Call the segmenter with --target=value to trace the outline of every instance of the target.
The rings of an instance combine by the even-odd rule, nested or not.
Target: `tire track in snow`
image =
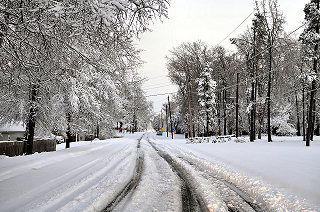
[[[214,183],[219,183],[221,188],[223,189],[219,189],[221,194],[224,198],[223,199],[227,206],[229,211],[246,211],[251,210],[255,211],[260,212],[266,211],[266,209],[258,204],[254,199],[231,183],[230,183],[214,174],[209,172],[203,167],[187,159],[182,157],[177,157],[189,164],[195,169],[199,172],[206,176],[207,179],[211,179],[216,182]],[[243,207],[250,206],[250,208],[239,208],[239,206]],[[246,205],[242,204],[246,202]],[[234,196],[236,195],[237,197]]]
[[[148,139],[149,144],[150,144],[159,155],[161,157],[169,164],[173,171],[177,174],[181,181],[181,185],[182,205],[182,209],[184,212],[187,211],[193,212],[194,211],[209,211],[209,210],[205,201],[202,197],[202,196],[197,193],[195,188],[191,182],[190,181],[187,173],[185,172],[183,167],[174,161],[172,157],[166,153],[156,148]]]
[[[115,197],[104,209],[103,212],[108,212],[113,210],[128,194],[134,191],[134,190],[137,186],[141,178],[143,166],[144,157],[140,150],[140,142],[143,137],[143,135],[136,141],[138,141],[137,146],[137,155],[136,164],[135,168],[134,175],[131,179],[125,186]]]

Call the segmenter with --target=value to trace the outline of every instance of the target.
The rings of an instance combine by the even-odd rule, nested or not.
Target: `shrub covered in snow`
[[[288,123],[289,118],[289,114],[285,114],[287,115],[280,116],[274,117],[276,118],[271,119],[271,126],[276,135],[284,136],[287,135],[294,135],[296,134],[296,130],[294,126],[290,123]]]

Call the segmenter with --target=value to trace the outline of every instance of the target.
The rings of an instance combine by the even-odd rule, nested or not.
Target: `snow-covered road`
[[[64,149],[54,152],[15,157],[11,158],[5,157],[0,157],[0,211],[159,211],[277,211],[320,211],[316,201],[307,202],[303,198],[243,172],[244,169],[230,166],[216,159],[218,152],[211,154],[213,148],[219,149],[219,144],[186,145],[184,139],[171,140],[149,133],[136,133],[122,138],[82,143],[72,143],[72,148]],[[319,186],[318,181],[314,181],[314,187]],[[224,144],[229,146],[232,152],[232,144]]]
[[[114,191],[121,189],[123,185],[130,179],[135,165],[133,162],[136,155],[136,139],[123,139],[120,143],[118,139],[107,142],[93,143],[89,145],[76,147],[67,150],[63,150],[55,152],[37,154],[30,156],[25,156],[10,158],[5,158],[0,161],[0,188],[1,194],[0,199],[1,211],[80,211],[84,210],[91,211],[98,211],[102,210],[107,202],[112,200]]]

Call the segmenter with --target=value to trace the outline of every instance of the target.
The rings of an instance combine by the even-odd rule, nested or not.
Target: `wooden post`
[[[236,88],[236,138],[238,138],[239,134],[239,73],[237,73],[236,78],[237,87]]]
[[[227,98],[226,87],[224,83],[223,98],[223,117],[224,121],[222,122],[224,122],[224,126],[223,131],[224,135],[227,135],[227,123],[226,108]]]
[[[188,101],[189,117],[189,125],[190,139],[192,143],[193,134],[192,133],[192,121],[191,106],[191,91],[189,83],[189,74],[187,80],[188,95],[189,93],[188,98],[189,96]]]
[[[167,109],[168,105],[166,105],[166,126],[167,138],[168,136],[168,113]]]
[[[168,95],[168,104],[169,110],[170,122],[171,134],[173,140],[173,129],[172,124],[171,111],[169,97]]]

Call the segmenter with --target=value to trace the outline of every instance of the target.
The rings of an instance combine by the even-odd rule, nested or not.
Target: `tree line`
[[[315,134],[320,135],[320,118],[318,112],[319,104],[317,92],[318,87],[319,41],[320,37],[319,30],[320,15],[319,10],[319,0],[312,0],[304,7],[305,19],[302,25],[292,32],[284,32],[285,18],[280,10],[276,0],[256,0],[254,16],[250,28],[245,31],[238,36],[229,40],[236,47],[237,51],[231,53],[221,46],[211,47],[201,41],[184,43],[173,49],[168,57],[167,67],[171,81],[179,87],[172,103],[173,113],[173,118],[172,122],[177,133],[189,133],[189,135],[202,135],[206,136],[234,134],[238,137],[240,135],[250,135],[250,141],[260,139],[263,133],[268,135],[268,141],[272,142],[272,135],[302,135],[308,147]],[[294,35],[300,28],[304,29],[297,40]]]
[[[0,2],[0,124],[22,122],[26,124],[27,153],[31,155],[34,135],[49,134],[53,132],[67,136],[66,148],[68,148],[72,136],[77,132],[82,132],[94,127],[98,136],[110,135],[112,128],[116,126],[116,122],[120,120],[131,125],[137,130],[147,124],[151,114],[151,107],[144,96],[141,88],[142,80],[136,75],[136,70],[142,63],[139,57],[139,51],[134,45],[134,39],[148,29],[150,21],[167,16],[169,1],[146,1],[124,0],[105,1],[101,0],[77,1],[63,1],[43,0],[36,1],[24,0],[5,0]]]

